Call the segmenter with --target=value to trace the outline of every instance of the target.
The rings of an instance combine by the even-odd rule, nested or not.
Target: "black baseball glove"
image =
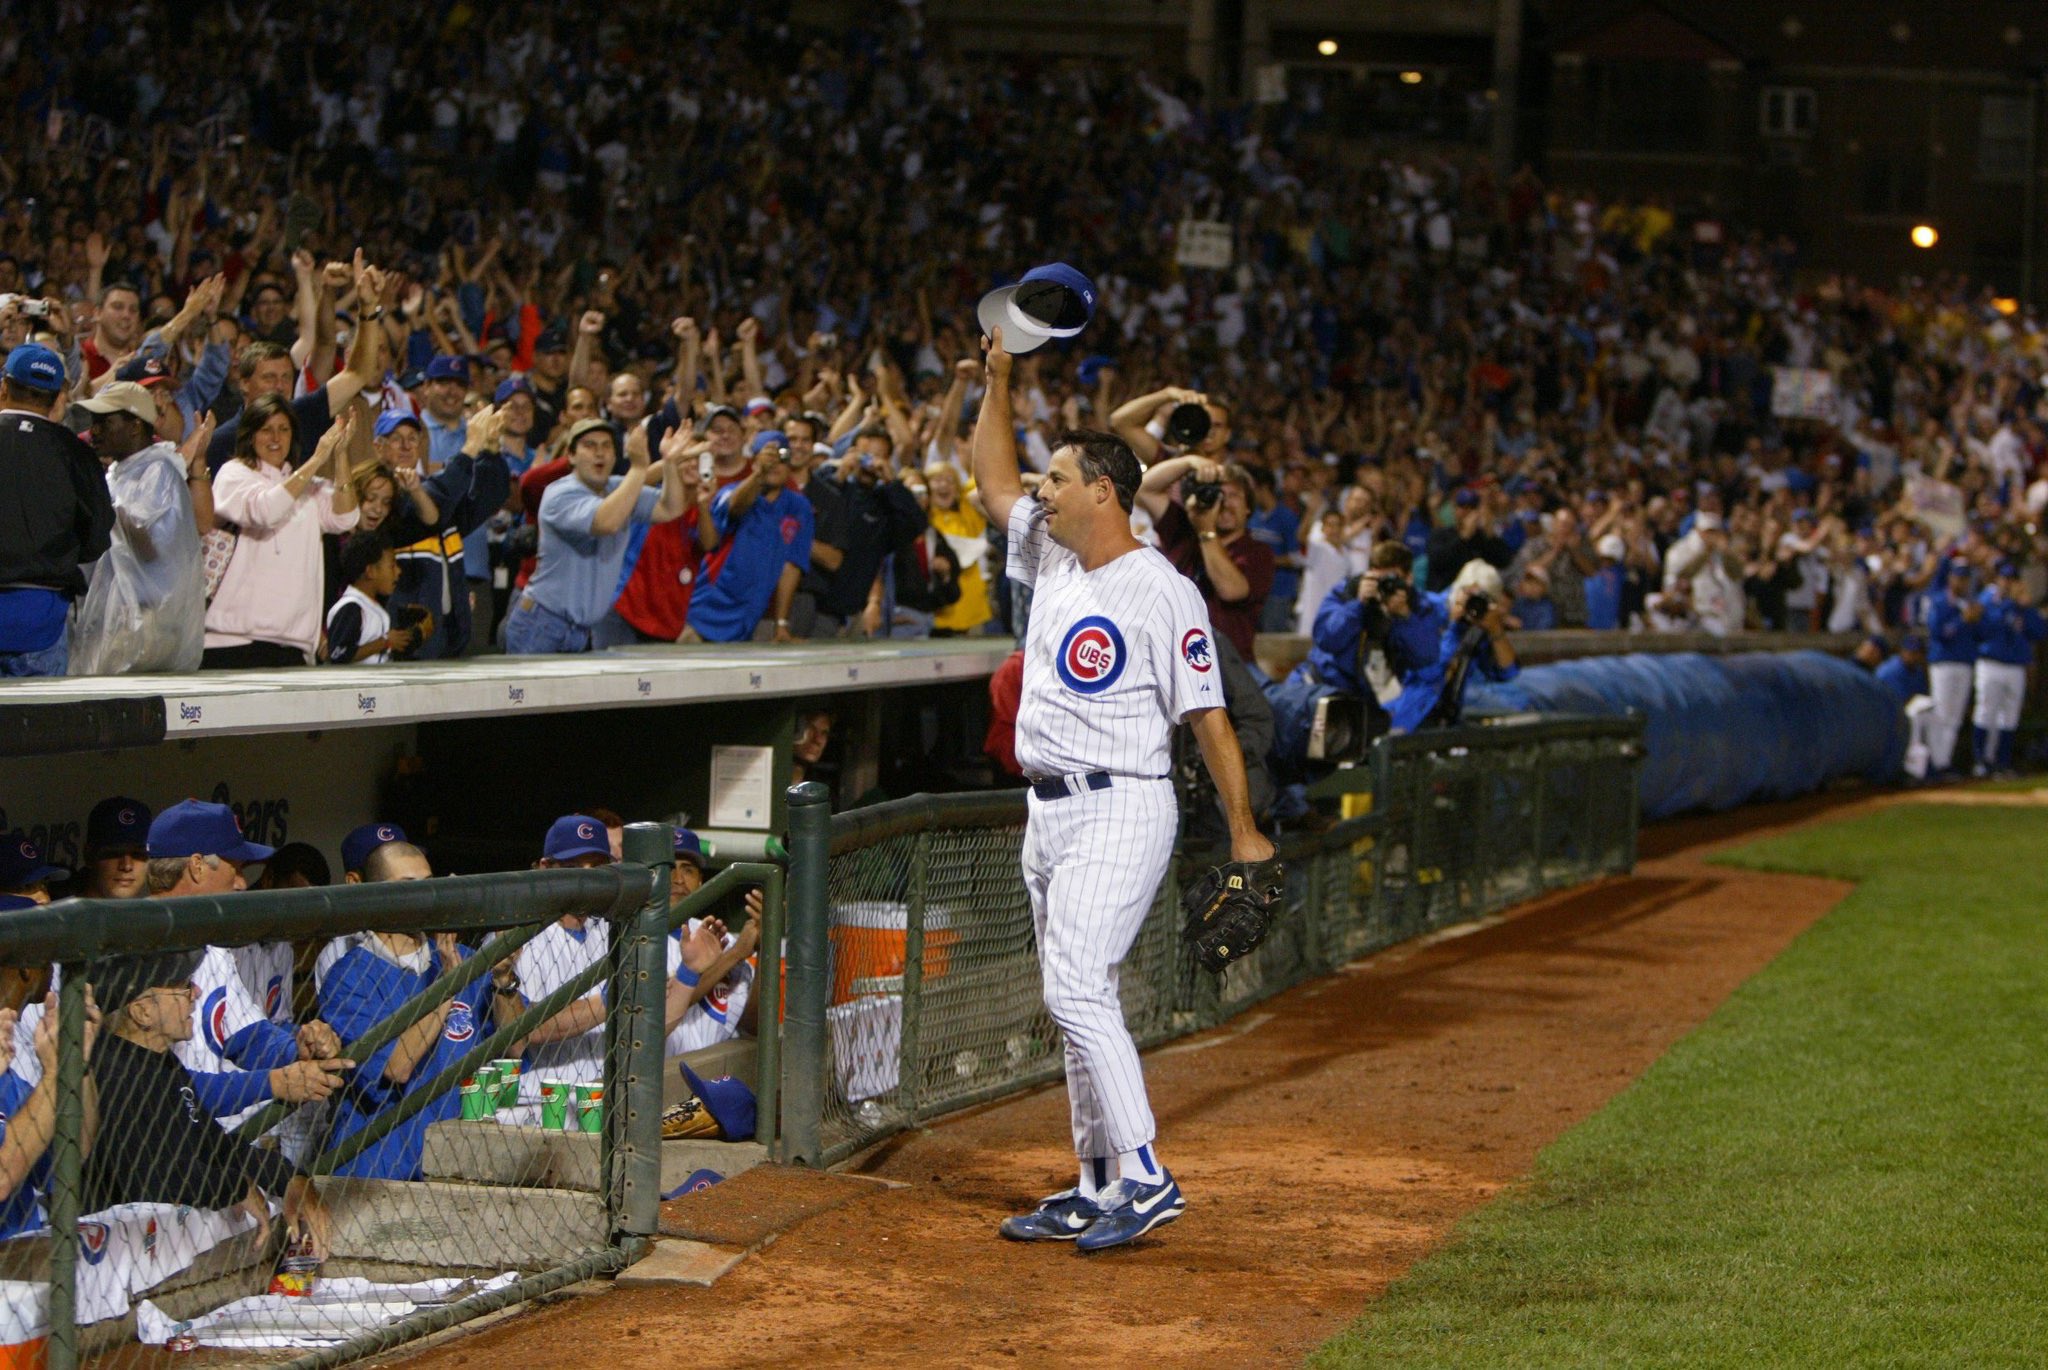
[[[1276,858],[1261,862],[1233,862],[1212,868],[1184,892],[1182,902],[1187,915],[1182,934],[1205,969],[1218,974],[1262,944],[1279,912],[1285,889],[1285,868]]]

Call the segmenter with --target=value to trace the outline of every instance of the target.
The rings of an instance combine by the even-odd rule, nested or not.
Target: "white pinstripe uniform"
[[[1153,548],[1130,551],[1091,572],[1047,534],[1044,507],[1028,496],[1017,501],[1009,522],[1008,576],[1033,590],[1016,733],[1016,755],[1028,778],[1065,778],[1065,797],[1031,797],[1022,864],[1037,936],[1047,1008],[1064,1035],[1074,1145],[1080,1159],[1108,1158],[1148,1145],[1156,1134],[1137,1050],[1124,1022],[1118,992],[1118,968],[1146,917],[1173,851],[1178,820],[1168,752],[1173,726],[1188,712],[1223,706],[1208,617],[1198,589]]]

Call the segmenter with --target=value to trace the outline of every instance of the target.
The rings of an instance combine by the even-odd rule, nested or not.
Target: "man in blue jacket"
[[[1973,718],[1977,776],[2013,771],[2013,745],[2026,690],[2026,675],[2040,641],[2048,635],[2048,622],[2030,601],[2015,563],[2009,561],[1998,564],[1995,579],[1977,598],[1982,611],[1976,626],[1978,656],[1975,666],[1976,706]]]
[[[1449,621],[1440,634],[1435,659],[1406,676],[1401,693],[1388,708],[1395,730],[1411,733],[1433,722],[1455,722],[1462,709],[1464,692],[1473,672],[1494,682],[1505,682],[1520,673],[1507,633],[1507,608],[1498,573],[1476,577],[1469,564],[1452,586],[1444,603]],[[1488,608],[1468,623],[1465,616],[1474,596],[1483,593],[1489,598]]]
[[[365,1129],[380,1114],[423,1087],[474,1047],[500,1012],[507,1021],[522,1009],[517,978],[508,961],[475,981],[373,1053],[361,1058],[337,1095],[331,1139],[337,1142]],[[435,934],[431,943],[414,933],[368,932],[328,970],[320,985],[321,1014],[350,1046],[474,952],[450,933]],[[425,1132],[431,1123],[457,1117],[460,1091],[451,1088],[334,1172],[340,1175],[402,1180],[419,1178]],[[405,841],[378,844],[365,859],[364,883],[431,879],[433,872],[422,851]]]

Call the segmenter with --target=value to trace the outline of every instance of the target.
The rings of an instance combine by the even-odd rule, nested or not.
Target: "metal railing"
[[[198,898],[77,901],[0,919],[0,965],[58,971],[54,1121],[45,1189],[49,1235],[0,1243],[0,1273],[10,1302],[47,1287],[48,1364],[55,1370],[142,1352],[135,1342],[142,1320],[185,1327],[196,1314],[267,1289],[284,1240],[281,1222],[252,1244],[236,1208],[194,1213],[195,1205],[132,1201],[84,1214],[88,1194],[107,1199],[123,1156],[119,1109],[142,1109],[150,1100],[119,1095],[120,1070],[102,1064],[105,1035],[95,1043],[88,1091],[86,986],[99,957],[345,938],[387,928],[473,936],[478,948],[394,1003],[377,1003],[339,1048],[356,1067],[326,1106],[275,1102],[251,1110],[219,1152],[169,1181],[191,1180],[202,1165],[272,1165],[262,1154],[282,1152],[322,1196],[333,1223],[335,1245],[322,1281],[348,1275],[413,1292],[386,1301],[391,1315],[337,1333],[316,1301],[286,1299],[248,1313],[248,1346],[309,1349],[295,1367],[338,1365],[631,1263],[658,1228],[669,933],[750,884],[764,887],[761,1021],[776,1022],[781,992],[771,953],[782,944],[783,869],[762,862],[730,865],[671,906],[672,829],[640,823],[625,830],[626,864]],[[601,1073],[566,1121],[510,1083],[488,1102],[471,1086],[558,1014],[603,987]],[[486,975],[513,956],[525,972],[539,938],[567,916],[606,929],[603,951],[495,1020]],[[391,973],[352,952],[325,968],[322,1012],[338,983]],[[763,1044],[762,1131],[772,1137],[777,1082],[772,1032]],[[365,1076],[366,1064],[409,1043],[414,1076]],[[199,1004],[199,1032],[213,1032],[211,1000]],[[339,1127],[340,1107],[354,1108],[352,1130]]]
[[[917,1122],[1061,1076],[1061,1040],[1043,1003],[1030,908],[1019,876],[1026,807],[1022,791],[912,798],[831,816],[822,786],[791,791],[789,1017],[785,1027],[782,1159],[826,1166]],[[1381,740],[1370,757],[1370,812],[1282,845],[1290,873],[1287,911],[1261,949],[1215,978],[1195,966],[1180,940],[1179,893],[1187,867],[1172,870],[1120,971],[1125,1021],[1142,1047],[1211,1027],[1264,998],[1383,946],[1496,911],[1548,890],[1631,869],[1636,847],[1635,779],[1642,727],[1635,719],[1568,720],[1468,727]]]

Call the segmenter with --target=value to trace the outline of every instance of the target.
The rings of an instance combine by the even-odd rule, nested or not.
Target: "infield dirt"
[[[1184,1218],[1135,1246],[1086,1258],[1065,1244],[1018,1246],[996,1238],[996,1221],[1073,1182],[1064,1089],[1055,1086],[940,1122],[877,1147],[856,1168],[909,1186],[876,1192],[803,1220],[710,1289],[624,1289],[535,1310],[407,1359],[406,1366],[653,1367],[707,1359],[722,1365],[1072,1365],[1217,1366],[1294,1364],[1446,1235],[1455,1222],[1528,1169],[1538,1149],[1599,1108],[1849,891],[1845,883],[1704,864],[1712,850],[1863,802],[1820,798],[1647,828],[1636,873],[1532,903],[1475,929],[1392,950],[1286,993],[1212,1032],[1146,1054],[1146,1071],[1160,1127],[1160,1152],[1189,1196]],[[757,1171],[732,1198],[772,1202],[774,1175]]]

